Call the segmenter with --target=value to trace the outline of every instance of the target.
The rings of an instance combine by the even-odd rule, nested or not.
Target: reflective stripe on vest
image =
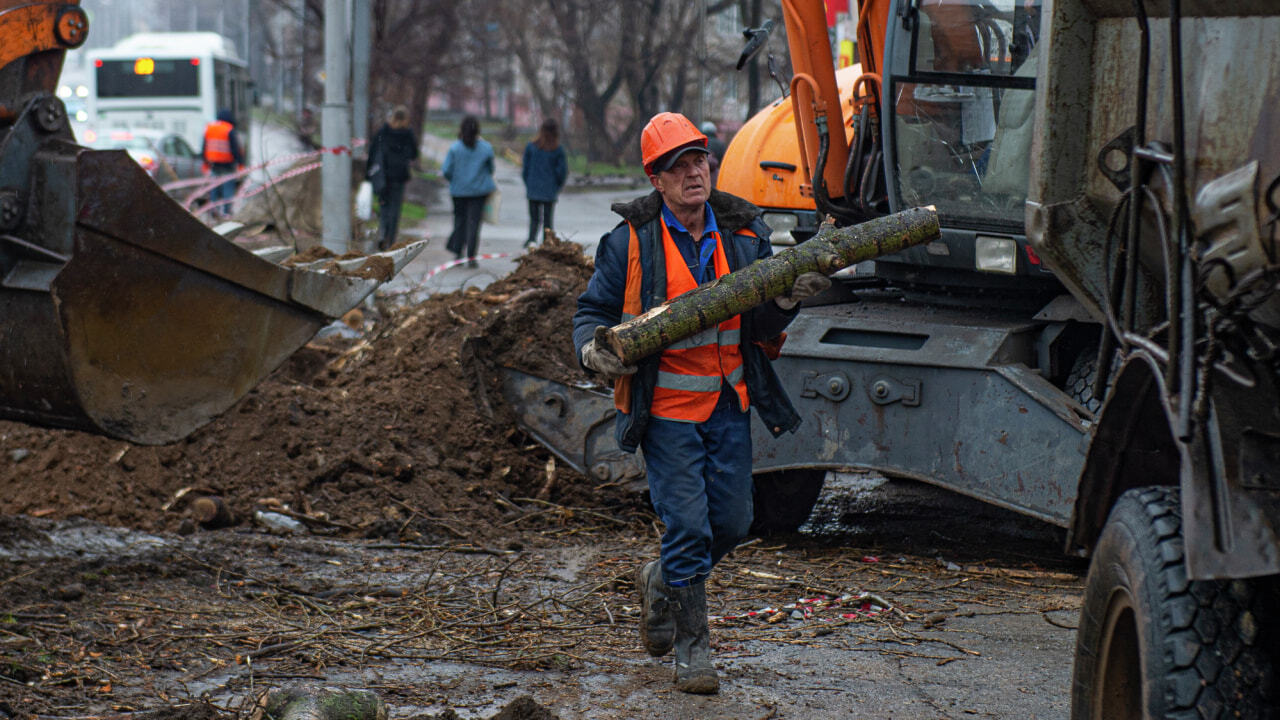
[[[650,411],[653,416],[676,421],[702,422],[710,417],[718,401],[723,381],[727,380],[738,394],[740,409],[745,410],[749,405],[743,373],[740,339],[741,316],[735,316],[663,351],[659,359],[659,370]],[[668,301],[698,286],[665,224],[660,221],[663,238]],[[723,243],[717,233],[714,260],[715,277],[730,273]]]
[[[640,258],[639,240],[634,226],[628,223],[630,232],[629,239],[626,278],[621,318],[624,322],[644,312],[641,293],[642,268]],[[614,381],[615,406],[619,411],[630,413],[632,375],[626,375]]]
[[[204,138],[204,160],[210,163],[225,164],[233,163],[235,160],[230,141],[230,134],[233,129],[233,125],[224,121],[215,121],[207,126]]]

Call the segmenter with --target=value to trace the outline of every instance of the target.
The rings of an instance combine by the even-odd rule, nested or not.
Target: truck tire
[[[795,532],[808,518],[821,491],[826,473],[824,470],[790,470],[758,474],[754,476],[754,518],[750,533],[757,535]]]
[[[1064,391],[1079,403],[1084,408],[1096,414],[1101,406],[1103,400],[1095,395],[1095,384],[1098,368],[1098,346],[1094,344],[1088,346],[1077,355],[1068,374],[1064,383]]]
[[[1137,718],[1233,718],[1274,719],[1277,715],[1277,654],[1276,615],[1280,599],[1274,578],[1227,581],[1188,581],[1186,576],[1178,489],[1152,486],[1127,491],[1114,506],[1092,559],[1081,613],[1073,674],[1072,720],[1104,720]]]

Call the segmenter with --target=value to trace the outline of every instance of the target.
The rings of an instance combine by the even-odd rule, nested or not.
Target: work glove
[[[605,380],[610,382],[627,375],[637,372],[637,367],[624,365],[618,357],[606,348],[598,346],[594,338],[584,346],[581,352],[582,364]]]
[[[780,309],[787,311],[794,309],[802,300],[817,295],[830,287],[831,282],[828,277],[818,272],[807,272],[802,274],[797,278],[789,292],[785,295],[775,298],[775,302]]]

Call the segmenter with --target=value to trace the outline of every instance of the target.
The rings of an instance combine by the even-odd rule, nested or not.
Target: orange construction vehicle
[[[76,144],[55,88],[66,51],[81,45],[88,35],[88,18],[75,0],[0,0],[0,317],[0,417],[109,435],[140,443],[165,443],[181,438],[225,410],[331,320],[348,311],[421,250],[421,245],[383,254],[377,274],[356,268],[367,260],[343,261],[337,271],[280,266],[225,240],[170,199],[124,151],[92,151]]]

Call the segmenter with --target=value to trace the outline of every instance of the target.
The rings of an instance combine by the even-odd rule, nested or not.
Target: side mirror
[[[775,23],[773,19],[768,19],[758,28],[748,28],[743,30],[743,35],[747,42],[736,64],[736,69],[741,70],[767,43]]]

